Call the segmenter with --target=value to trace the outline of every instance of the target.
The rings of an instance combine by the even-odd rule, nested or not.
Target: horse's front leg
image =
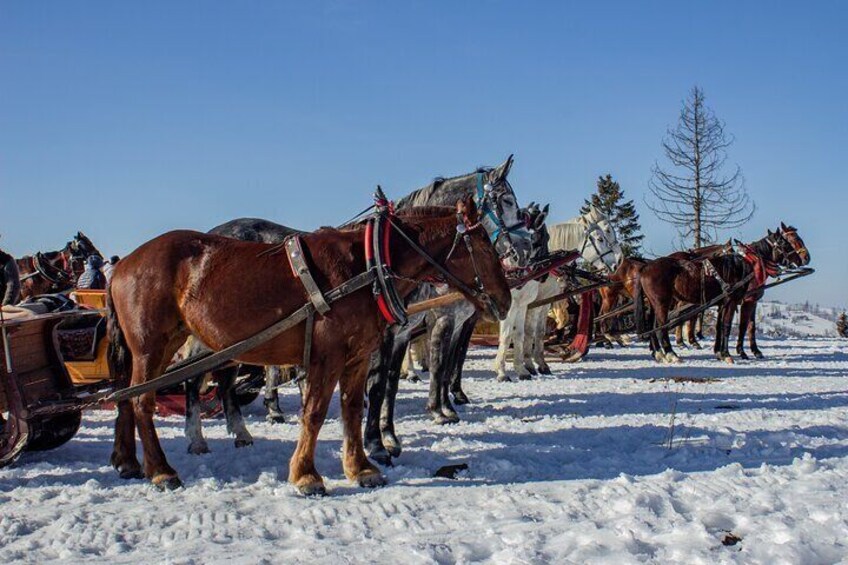
[[[754,301],[752,304],[751,311],[749,318],[749,342],[751,351],[757,359],[763,359],[764,355],[758,347],[756,340],[756,311],[758,302]]]
[[[514,299],[505,319],[499,322],[499,340],[498,347],[493,366],[496,376],[498,382],[509,382],[510,380],[506,373],[506,363],[505,365],[506,354],[511,342],[512,336],[512,331],[517,314],[517,310],[515,301]],[[435,363],[433,362],[431,349],[431,364]]]
[[[326,490],[321,476],[315,468],[315,450],[319,433],[325,420],[331,399],[340,374],[344,371],[345,363],[339,355],[323,356],[313,350],[307,381],[302,387],[303,405],[303,413],[301,419],[301,431],[297,446],[289,464],[289,480],[303,495],[325,495]],[[365,377],[363,374],[363,385],[358,401],[362,405]],[[361,430],[357,428],[357,435],[361,434]]]
[[[732,323],[736,308],[736,304],[732,300],[727,300],[721,307],[719,318],[722,328],[722,333],[721,337],[720,350],[718,356],[719,359],[728,363],[733,363],[733,359],[729,352],[729,338],[731,331]]]
[[[748,355],[744,352],[744,339],[748,330],[748,326],[750,322],[751,308],[752,302],[743,302],[740,310],[740,314],[736,347],[736,354],[742,359],[748,359]]]
[[[453,350],[453,356],[451,360],[451,369],[449,390],[453,397],[453,403],[459,405],[469,404],[470,400],[462,388],[462,379],[464,362],[466,358],[470,343],[476,324],[479,319],[479,314],[476,312],[463,322],[456,340],[456,344]]]
[[[368,401],[368,407],[364,432],[365,445],[369,456],[382,465],[391,465],[391,456],[385,447],[381,437],[381,414],[385,409],[387,401],[387,386],[388,374],[386,366],[394,339],[394,334],[392,330],[387,328],[384,333],[380,349],[372,354],[366,380],[366,393]]]
[[[343,453],[343,466],[345,474],[349,479],[356,482],[363,487],[375,487],[384,485],[387,481],[380,471],[368,460],[363,447],[361,430],[363,407],[363,400],[368,369],[368,356],[348,361],[345,366],[345,372],[340,381],[340,389],[341,413],[344,430]]]
[[[431,376],[428,399],[427,410],[434,422],[438,424],[452,423],[458,421],[458,417],[455,413],[449,417],[443,413],[443,401],[445,396],[444,392],[450,379],[450,360],[451,344],[454,327],[453,314],[445,316],[439,316],[433,326],[430,339]]]

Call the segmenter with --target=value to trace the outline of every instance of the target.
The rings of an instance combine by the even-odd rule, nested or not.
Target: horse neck
[[[749,244],[748,245],[762,260],[774,261],[774,249],[767,237],[765,237]]]
[[[445,265],[448,256],[456,238],[456,217],[450,216],[415,219],[405,219],[402,225],[392,230],[403,229],[406,234],[438,264]],[[398,234],[392,234],[392,263],[394,271],[402,277],[417,280],[439,274],[433,266],[417,252]],[[409,281],[399,281],[398,288],[400,294],[404,297],[418,285]],[[464,244],[458,242],[457,247]]]
[[[439,180],[413,192],[399,200],[396,205],[397,209],[404,209],[415,206],[428,206],[443,205],[454,206],[458,200],[468,198],[476,193],[476,172],[456,177]]]

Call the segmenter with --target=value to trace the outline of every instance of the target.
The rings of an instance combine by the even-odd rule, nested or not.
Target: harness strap
[[[320,289],[311,274],[302,249],[301,238],[297,234],[287,237],[284,244],[293,273],[299,278],[307,293],[311,302],[319,313],[323,315],[330,311],[330,307]]]

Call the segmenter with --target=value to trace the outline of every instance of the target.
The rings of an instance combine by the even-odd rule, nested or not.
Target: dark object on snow
[[[739,406],[738,405],[728,404],[722,404],[715,406],[716,411],[717,410],[738,410]]]
[[[440,468],[435,472],[434,477],[450,479],[455,480],[460,472],[468,470],[468,466],[465,462],[460,464],[447,465]]]
[[[846,312],[843,311],[839,316],[836,323],[836,327],[838,335],[844,338],[848,338],[848,320],[846,316]]]
[[[730,532],[727,532],[721,541],[724,546],[733,546],[742,541],[742,538]]]

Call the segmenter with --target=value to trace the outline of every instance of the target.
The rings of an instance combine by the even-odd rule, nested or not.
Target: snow
[[[836,327],[837,309],[799,304],[791,305],[779,302],[763,301],[758,304],[757,315],[758,332],[777,337],[837,337]]]
[[[321,435],[317,464],[331,492],[323,499],[302,498],[286,483],[287,465],[298,433],[296,424],[270,425],[263,421],[261,401],[248,408],[248,423],[257,443],[237,451],[219,419],[204,422],[212,454],[188,456],[180,417],[157,420],[163,446],[187,487],[165,494],[143,481],[122,482],[108,465],[113,419],[111,412],[88,412],[77,438],[55,451],[27,455],[14,467],[0,470],[0,561],[146,563],[302,562],[507,563],[830,563],[848,559],[848,507],[844,501],[848,472],[848,342],[834,339],[762,339],[760,344],[768,359],[727,365],[711,360],[707,353],[682,351],[683,365],[655,365],[639,344],[614,351],[595,350],[579,365],[552,364],[555,374],[526,382],[496,383],[490,370],[495,349],[472,349],[465,387],[474,404],[460,408],[462,423],[438,428],[423,417],[427,383],[401,385],[397,427],[406,447],[396,466],[386,471],[390,484],[378,490],[359,489],[344,480],[340,461],[341,432],[336,401]],[[431,476],[442,465],[465,462],[470,466],[456,481]],[[293,388],[284,397],[284,407],[291,416],[299,404]],[[742,539],[734,545],[722,545],[729,533]]]

